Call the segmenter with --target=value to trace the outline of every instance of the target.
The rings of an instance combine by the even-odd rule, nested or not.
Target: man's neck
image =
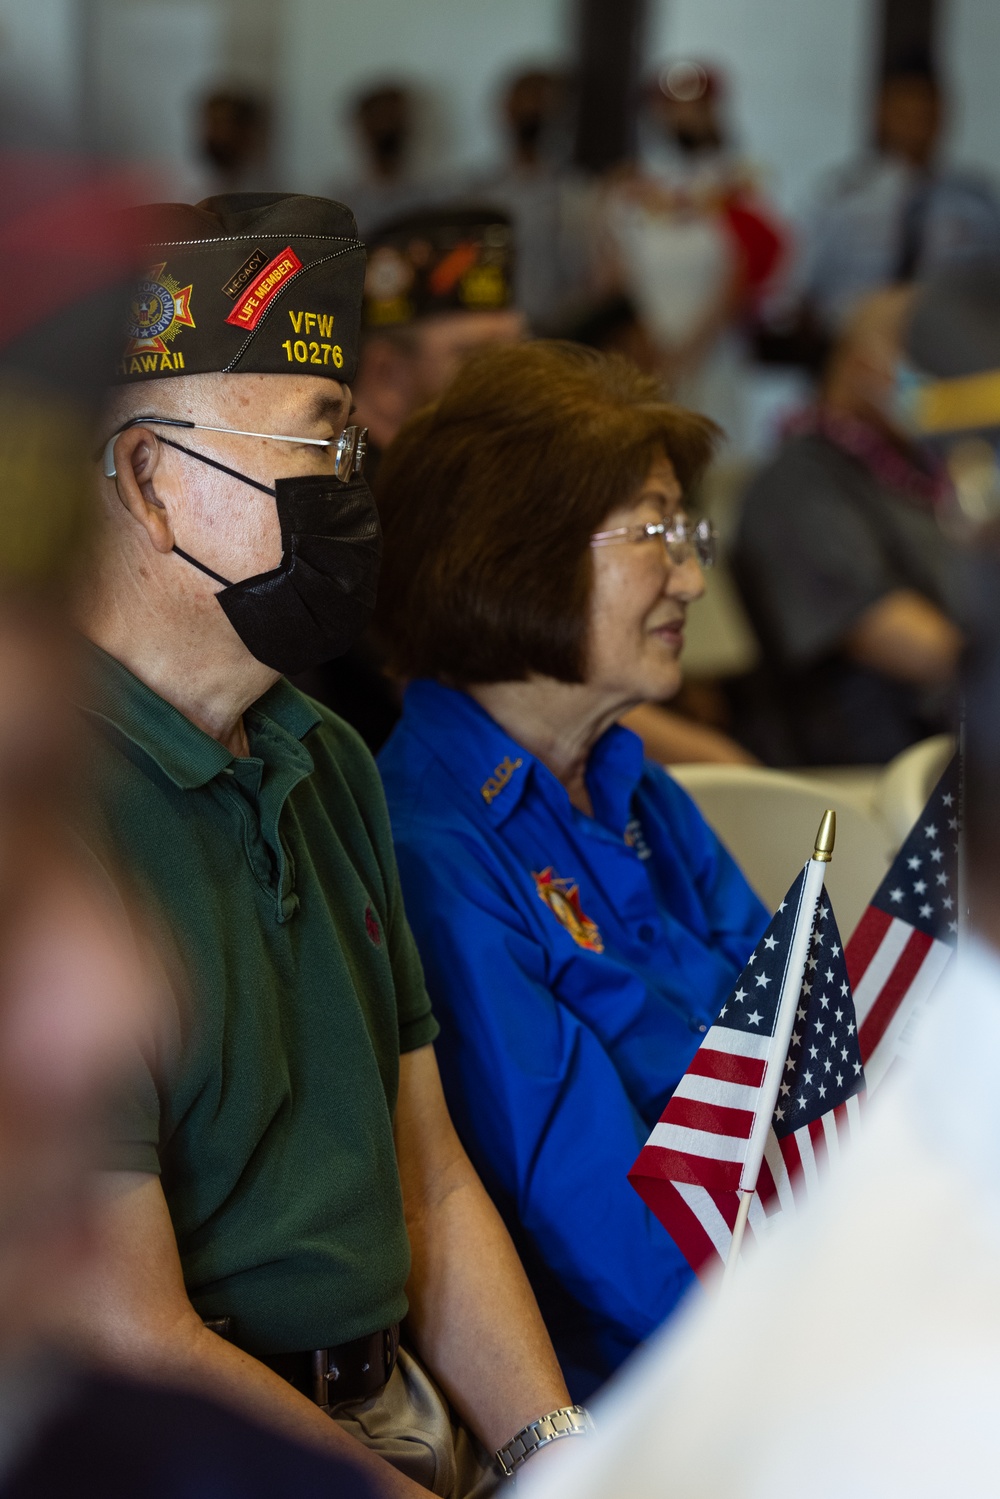
[[[278,674],[253,658],[236,637],[222,646],[215,640],[216,622],[203,632],[191,626],[150,619],[145,613],[138,620],[125,609],[83,608],[79,622],[82,633],[198,727],[238,757],[250,753],[242,715],[278,678]],[[220,609],[219,625],[229,630]]]

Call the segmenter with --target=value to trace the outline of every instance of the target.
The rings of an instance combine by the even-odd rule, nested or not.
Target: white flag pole
[[[738,1260],[753,1197],[755,1193],[787,1056],[802,986],[816,911],[823,892],[826,867],[832,857],[836,832],[836,814],[828,809],[823,816],[817,836],[812,859],[807,863],[782,983],[781,993],[763,1081],[759,1090],[755,1114],[739,1184],[740,1204],[725,1267],[724,1284],[730,1280]]]

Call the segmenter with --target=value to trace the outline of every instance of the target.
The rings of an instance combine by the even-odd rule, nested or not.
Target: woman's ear
[[[155,550],[165,553],[172,551],[174,543],[173,531],[168,512],[156,492],[156,477],[162,454],[162,448],[154,433],[139,424],[119,434],[114,446],[115,482],[119,498],[131,515],[146,532]]]

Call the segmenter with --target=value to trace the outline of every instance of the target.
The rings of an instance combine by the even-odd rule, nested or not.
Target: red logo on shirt
[[[604,944],[596,924],[582,912],[577,884],[554,875],[552,868],[548,867],[540,873],[533,873],[537,893],[578,945],[588,950],[600,953],[604,952]]]
[[[367,933],[370,939],[375,946],[380,946],[382,941],[382,934],[376,916],[370,904],[366,909],[365,916],[365,924]]]

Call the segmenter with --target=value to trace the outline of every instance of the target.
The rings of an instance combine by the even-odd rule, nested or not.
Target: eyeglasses
[[[348,482],[351,477],[362,473],[367,446],[368,429],[355,425],[348,426],[338,438],[326,439],[262,433],[196,423],[188,420],[150,415],[133,418],[112,434],[104,448],[103,471],[106,478],[115,478],[114,444],[121,433],[137,425],[160,425],[245,436],[312,446],[333,451],[335,477],[342,482]]]
[[[712,522],[705,517],[693,524],[686,516],[678,515],[673,520],[625,526],[593,534],[590,539],[590,546],[595,547],[627,542],[641,542],[649,539],[661,538],[672,564],[680,565],[694,555],[702,568],[709,569],[715,564],[717,549],[717,534]]]

